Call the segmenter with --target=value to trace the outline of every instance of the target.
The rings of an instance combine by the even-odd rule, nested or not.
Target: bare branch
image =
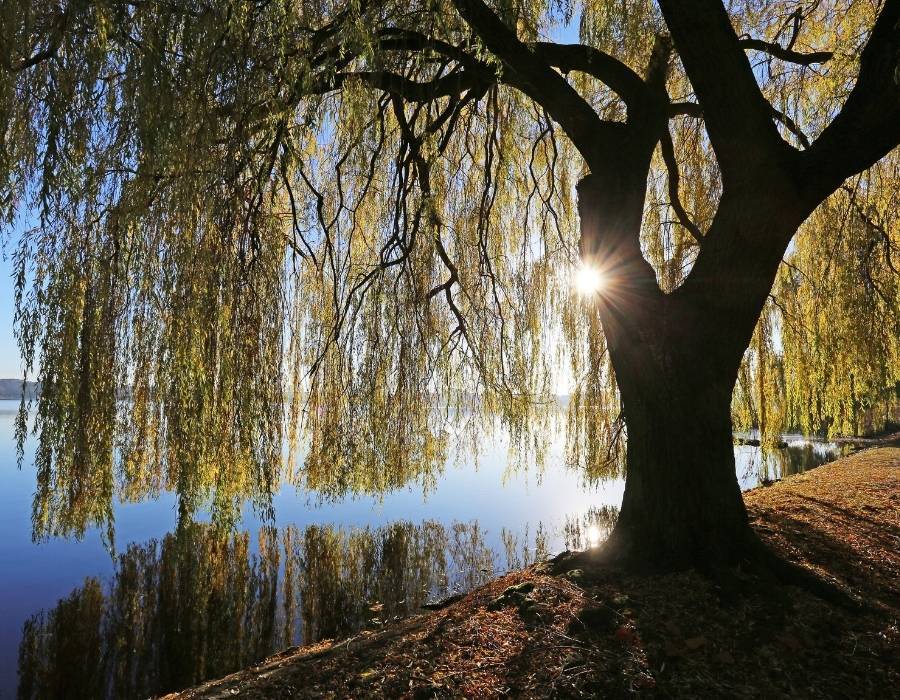
[[[741,37],[738,42],[742,49],[760,51],[780,60],[791,63],[807,66],[825,63],[833,57],[833,51],[818,51],[806,53],[796,51],[790,48],[783,47],[776,43],[748,37]]]
[[[679,190],[680,177],[677,160],[675,156],[673,143],[670,134],[667,129],[660,140],[662,156],[668,171],[668,191],[671,206],[682,226],[688,231],[698,244],[702,243],[703,235],[700,229],[691,219],[680,201]]]

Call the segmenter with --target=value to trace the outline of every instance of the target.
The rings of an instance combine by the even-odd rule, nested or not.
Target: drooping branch
[[[459,279],[458,269],[449,256],[440,238],[437,238],[435,242],[436,249],[443,264],[451,274],[448,279],[429,293],[428,300],[443,290],[448,306],[457,322],[457,326],[451,334],[459,332],[463,336],[470,347],[473,347],[468,334],[465,318],[455,302],[452,291],[453,286],[458,283]]]
[[[546,89],[539,80],[526,77],[521,65],[510,66],[505,63],[499,68],[489,66],[462,47],[411,30],[389,27],[378,32],[378,49],[385,52],[417,54],[432,52],[456,64],[457,70],[429,81],[416,81],[389,70],[344,70],[352,64],[356,54],[344,48],[331,47],[316,53],[310,61],[310,68],[323,69],[323,77],[310,81],[304,79],[279,105],[259,104],[252,108],[253,120],[257,121],[291,105],[305,95],[324,94],[341,89],[348,81],[357,80],[371,87],[400,96],[408,102],[425,102],[445,97],[457,97],[468,90],[485,93],[490,86],[501,82],[520,90],[542,104],[545,99],[553,105],[547,112],[566,129],[581,136],[576,144],[588,147],[599,138],[619,132],[622,125],[601,120],[584,99],[553,70],[585,72],[600,80],[618,94],[630,108],[643,108],[656,97],[645,81],[625,64],[593,47],[578,44],[567,45],[545,42],[521,43],[509,32],[521,55],[530,56],[530,75],[540,72],[550,77],[551,89]],[[576,104],[575,114],[559,107],[559,94]],[[224,115],[233,113],[236,106],[228,105],[219,109]]]
[[[458,97],[467,91],[485,93],[493,84],[503,83],[521,91],[546,108],[551,117],[560,124],[589,163],[605,151],[621,146],[624,135],[624,124],[602,120],[582,96],[558,72],[580,71],[595,77],[620,96],[630,110],[645,116],[660,111],[660,98],[668,101],[664,91],[652,86],[623,62],[595,48],[579,44],[564,45],[547,42],[524,43],[480,0],[459,0],[470,5],[470,25],[485,45],[501,59],[500,67],[491,66],[473,55],[471,41],[458,46],[413,30],[389,26],[377,31],[377,50],[388,53],[430,54],[442,57],[456,66],[450,73],[427,81],[417,81],[392,70],[348,70],[363,54],[341,46],[323,46],[310,57],[309,68],[321,72],[318,78],[303,77],[289,94],[274,105],[271,101],[243,107],[244,113],[251,115],[248,121],[259,122],[277,112],[290,108],[306,95],[324,94],[341,89],[348,81],[357,80],[373,88],[401,96],[408,102],[427,102],[446,97]],[[224,116],[236,112],[237,105],[226,105],[219,110]],[[316,33],[326,45],[334,31]]]
[[[233,103],[221,106],[217,111],[222,117],[231,117],[241,111],[247,129],[252,124],[264,124],[265,120],[281,112],[292,109],[306,96],[323,95],[340,90],[349,82],[356,81],[383,92],[402,97],[406,101],[412,103],[432,102],[442,98],[457,98],[465,94],[483,94],[496,80],[496,76],[477,68],[458,70],[423,81],[416,81],[391,71],[346,71],[326,74],[311,81],[304,79],[286,97],[262,102],[243,108]]]
[[[398,123],[404,143],[409,153],[409,157],[415,165],[420,191],[426,199],[431,197],[430,166],[421,151],[422,138],[414,133],[413,128],[406,116],[400,95],[392,94],[391,98],[394,113]],[[461,334],[471,350],[475,348],[469,335],[464,317],[453,296],[453,287],[459,284],[460,279],[458,269],[449,256],[444,245],[438,228],[434,237],[435,248],[441,261],[450,274],[447,280],[428,292],[425,300],[430,301],[433,297],[442,292],[450,310],[457,322],[457,326],[451,333],[451,337],[457,333]],[[456,105],[451,105],[444,113],[449,116],[455,111]]]
[[[661,153],[667,169],[668,179],[668,192],[671,206],[682,226],[688,231],[698,244],[702,243],[703,234],[697,225],[692,221],[680,200],[679,192],[680,174],[672,140],[670,133],[666,130],[661,139]]]
[[[858,200],[857,195],[857,189],[846,184],[843,184],[840,189],[846,193],[848,197],[848,201],[858,217],[870,232],[874,233],[881,241],[884,248],[884,254],[885,262],[895,275],[900,275],[900,270],[894,265],[891,255],[896,252],[896,247],[892,242],[891,237],[883,224],[875,220],[863,207]],[[870,244],[874,244],[877,242],[873,239]]]

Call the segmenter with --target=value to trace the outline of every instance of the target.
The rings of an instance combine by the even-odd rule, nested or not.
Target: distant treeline
[[[22,380],[18,379],[0,379],[0,400],[20,400],[22,397]],[[26,382],[25,386],[26,398],[31,399],[35,398],[39,392],[41,386],[36,382]]]

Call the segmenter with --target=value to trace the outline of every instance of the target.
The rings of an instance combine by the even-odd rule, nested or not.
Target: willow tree
[[[67,528],[60,513],[76,513],[81,524],[109,517],[92,494],[175,487],[187,515],[210,493],[220,514],[248,494],[264,498],[279,481],[282,441],[305,431],[300,478],[325,491],[386,489],[428,472],[446,452],[446,422],[500,416],[517,436],[527,436],[566,356],[576,385],[572,402],[573,459],[595,466],[608,450],[604,436],[623,417],[627,433],[627,480],[621,515],[605,551],[626,561],[718,565],[757,553],[735,475],[730,404],[739,369],[789,244],[800,226],[850,178],[895,155],[900,133],[900,0],[788,2],[694,0],[486,3],[482,0],[285,2],[29,2],[9,0],[1,10],[4,62],[0,92],[4,216],[31,221],[19,248],[19,336],[27,367],[39,365],[36,527]],[[567,286],[579,264],[603,285],[579,302]],[[882,202],[897,180],[871,180],[864,196]],[[550,42],[578,24],[581,43]]]
[[[736,426],[761,428],[764,443],[773,444],[785,430],[799,430],[807,433],[856,435],[879,432],[900,422],[900,273],[897,256],[900,245],[898,159],[891,156],[845,184],[806,220],[781,268],[740,372],[734,400]],[[803,132],[797,131],[801,143],[809,143]]]

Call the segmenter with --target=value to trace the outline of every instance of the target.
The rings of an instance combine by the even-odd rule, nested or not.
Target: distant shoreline
[[[22,397],[22,379],[0,379],[0,400],[20,400]],[[30,381],[25,384],[26,398],[31,399],[35,398],[39,392],[39,383]]]

